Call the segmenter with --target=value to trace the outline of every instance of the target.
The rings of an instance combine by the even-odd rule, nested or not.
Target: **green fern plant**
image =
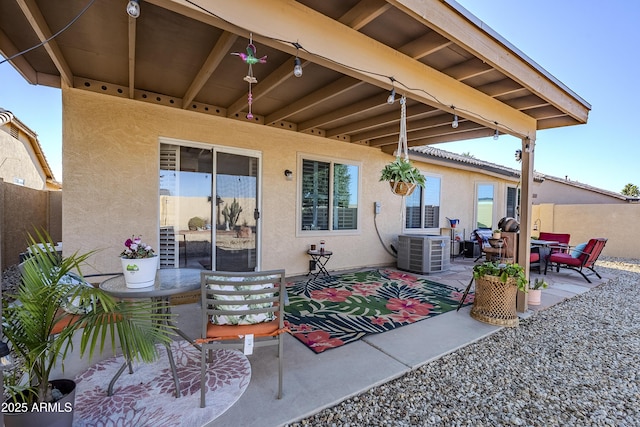
[[[425,178],[420,171],[407,160],[397,156],[396,160],[386,165],[381,172],[381,176],[379,181],[400,182],[404,182],[410,184],[415,184],[424,188],[426,182]]]

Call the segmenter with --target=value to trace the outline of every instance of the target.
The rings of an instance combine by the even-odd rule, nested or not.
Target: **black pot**
[[[4,423],[5,427],[71,427],[73,422],[73,409],[75,401],[76,383],[68,379],[51,380],[52,386],[60,391],[65,396],[56,402],[43,404],[39,405],[35,404],[30,407],[26,407],[26,404],[19,404],[12,406],[19,412],[4,412]],[[7,406],[12,405],[8,402],[4,402]],[[11,409],[7,407],[2,409]]]

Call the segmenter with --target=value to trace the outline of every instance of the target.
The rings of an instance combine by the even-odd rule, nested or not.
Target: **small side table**
[[[323,250],[325,251],[315,250],[308,250],[307,254],[311,257],[317,268],[316,273],[310,270],[307,276],[312,276],[308,281],[314,281],[321,275],[326,277],[330,276],[330,275],[325,266],[333,254],[332,251]]]

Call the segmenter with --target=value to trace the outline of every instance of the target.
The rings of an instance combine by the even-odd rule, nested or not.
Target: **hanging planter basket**
[[[381,172],[380,181],[388,181],[390,185],[392,193],[401,196],[408,196],[412,194],[417,185],[424,187],[425,183],[425,178],[418,169],[411,165],[408,154],[408,148],[406,142],[406,98],[403,96],[400,101],[401,108],[400,133],[396,155],[396,160],[386,165]]]
[[[401,196],[410,196],[413,192],[417,185],[414,183],[409,183],[398,181],[389,182],[393,194]]]

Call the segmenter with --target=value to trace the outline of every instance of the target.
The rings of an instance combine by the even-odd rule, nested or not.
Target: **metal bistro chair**
[[[202,346],[201,355],[201,407],[205,407],[205,383],[207,363],[213,361],[213,350],[223,348],[244,349],[248,339],[253,338],[253,346],[257,347],[278,345],[278,400],[282,395],[283,369],[283,334],[286,330],[284,324],[286,286],[284,269],[258,272],[231,272],[201,271],[202,325],[201,338],[195,341]]]

